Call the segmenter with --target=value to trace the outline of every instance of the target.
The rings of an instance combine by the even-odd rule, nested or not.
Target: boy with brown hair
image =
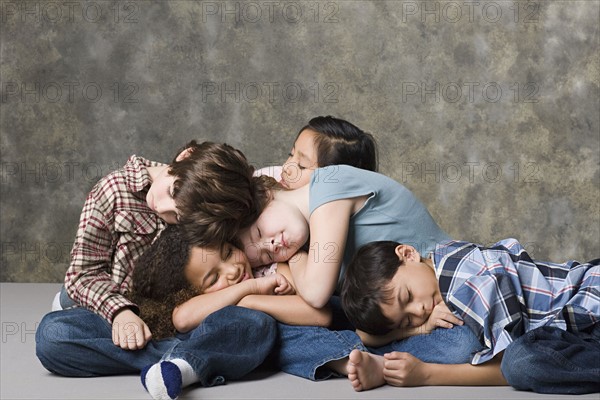
[[[587,393],[600,391],[600,258],[581,265],[575,261],[559,264],[533,260],[515,239],[506,239],[488,247],[457,241],[438,244],[430,258],[424,258],[411,246],[393,242],[373,242],[361,248],[348,268],[342,292],[344,310],[361,335],[365,344],[406,336],[406,332],[425,325],[452,328],[459,316],[483,344],[481,350],[471,355],[471,364],[446,365],[425,363],[407,353],[394,352],[379,356],[357,350],[351,353],[348,378],[356,390],[366,390],[386,383],[397,386],[442,385],[501,385],[507,383],[521,390],[531,390],[542,393]],[[439,313],[439,307],[448,308],[453,314]]]
[[[135,262],[167,224],[182,224],[193,243],[220,245],[235,238],[237,231],[248,225],[256,216],[256,179],[252,176],[254,171],[241,152],[228,145],[206,142],[199,144],[192,140],[167,166],[132,155],[122,169],[112,172],[97,183],[86,199],[65,279],[65,288],[61,303],[62,308],[75,307],[47,314],[41,322],[36,333],[36,353],[45,368],[57,374],[68,376],[92,376],[139,372],[146,365],[157,362],[165,352],[178,344],[181,340],[151,341],[152,335],[146,323],[138,316],[139,308],[128,298]],[[256,340],[266,344],[258,356],[266,355],[270,347],[268,338],[274,336],[275,322],[266,315],[244,315],[248,328],[248,342]],[[216,319],[211,327],[225,343],[230,327]],[[236,318],[230,317],[222,320],[236,323]],[[196,347],[202,343],[190,343]],[[236,314],[235,310],[226,312]]]

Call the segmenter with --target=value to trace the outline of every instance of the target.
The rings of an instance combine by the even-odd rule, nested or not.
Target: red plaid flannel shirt
[[[71,252],[71,262],[65,277],[65,286],[71,298],[81,305],[97,313],[111,323],[117,311],[125,307],[130,307],[137,312],[137,306],[126,298],[128,293],[135,261],[149,246],[157,235],[164,229],[165,223],[147,205],[146,196],[151,179],[146,167],[163,165],[132,155],[124,167],[107,175],[98,182],[89,194],[84,205],[74,245]]]

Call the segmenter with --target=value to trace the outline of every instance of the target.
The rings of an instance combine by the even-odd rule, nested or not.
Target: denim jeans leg
[[[327,379],[338,374],[323,366],[328,362],[345,358],[354,349],[366,351],[366,349],[354,331],[344,330],[335,331],[320,327],[306,326],[294,326],[278,323],[278,363],[281,370],[287,373],[312,380],[320,380]]]
[[[424,362],[430,363],[451,364],[456,364],[469,363],[472,354],[477,351],[481,350],[483,346],[472,331],[468,327],[464,326],[456,326],[450,329],[439,328],[426,335],[420,335],[393,342],[391,344],[378,348],[370,348],[371,353],[382,355],[394,351],[409,353]]]
[[[519,390],[529,390],[540,393],[551,394],[579,394],[600,392],[600,324],[597,324],[592,334],[568,332],[556,327],[541,327],[528,332],[513,342],[506,348],[501,365],[502,372],[509,384]]]
[[[149,342],[143,350],[124,350],[114,344],[112,340],[112,327],[106,320],[94,313],[84,308],[75,308],[50,313],[44,316],[36,331],[36,355],[44,367],[50,371],[59,375],[83,377],[137,373],[146,365],[158,362],[165,352],[171,348],[179,340],[175,338]]]
[[[277,326],[275,320],[265,313],[245,308],[234,306],[228,306],[210,315],[192,332],[188,339],[178,342],[164,355],[163,360],[184,359],[191,365],[199,378],[199,382],[204,386],[211,386],[221,384],[227,380],[238,379],[248,374],[262,363],[273,349],[277,335]]]

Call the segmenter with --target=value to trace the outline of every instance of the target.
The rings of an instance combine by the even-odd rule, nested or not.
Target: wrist
[[[431,386],[439,384],[435,382],[435,379],[436,375],[435,370],[436,364],[427,363],[423,363],[423,378],[424,380],[423,385],[426,386]]]
[[[113,315],[113,321],[118,317],[121,315],[124,315],[128,313],[128,312],[131,313],[135,314],[131,308],[129,307],[123,307],[115,312]]]
[[[243,288],[243,292],[245,296],[255,294],[260,294],[260,289],[258,284],[257,279],[249,279],[245,281],[243,281],[238,285]]]

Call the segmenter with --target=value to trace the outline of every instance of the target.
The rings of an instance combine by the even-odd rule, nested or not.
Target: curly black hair
[[[130,296],[131,300],[138,305],[140,312],[140,317],[149,327],[153,335],[153,339],[158,339],[175,336],[176,330],[172,322],[172,313],[174,308],[200,293],[187,280],[185,274],[185,268],[188,264],[192,245],[186,240],[183,229],[176,225],[169,225],[143,255],[138,258],[132,277],[132,290]]]

